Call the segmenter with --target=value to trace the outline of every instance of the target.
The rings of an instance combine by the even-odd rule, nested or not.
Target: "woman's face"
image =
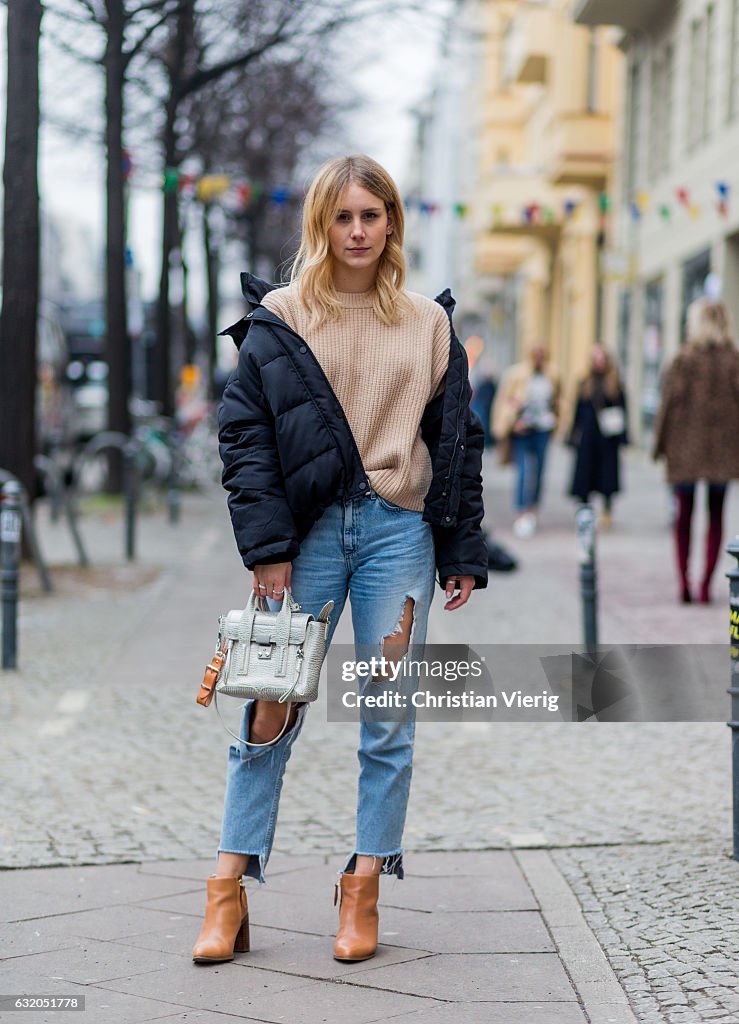
[[[346,269],[360,269],[365,272],[379,261],[393,226],[385,207],[384,201],[355,182],[350,182],[343,192],[339,211],[328,232],[331,253],[337,264]]]
[[[591,366],[593,371],[597,373],[602,373],[605,371],[607,363],[606,351],[600,346],[595,346],[592,351],[591,360]]]

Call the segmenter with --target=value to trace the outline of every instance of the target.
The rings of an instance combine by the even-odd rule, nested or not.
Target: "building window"
[[[730,46],[729,63],[729,90],[728,113],[729,119],[734,119],[739,112],[739,0],[732,0],[732,10],[730,36],[729,42]]]
[[[647,434],[651,431],[659,404],[661,367],[663,348],[663,311],[664,291],[663,282],[661,278],[646,284],[644,307],[645,316],[642,358],[642,392],[641,401],[642,429]]]
[[[702,138],[704,129],[702,123],[705,106],[705,92],[706,70],[704,61],[705,47],[705,22],[701,19],[694,19],[690,27],[689,89],[689,97],[687,141],[687,147],[689,151],[694,149]]]
[[[712,135],[714,101],[713,86],[715,75],[715,31],[716,21],[714,4],[710,4],[706,9],[704,39],[703,104],[702,131],[702,141],[708,140]]]
[[[672,141],[673,137],[672,130],[674,83],[674,46],[670,44],[665,47],[663,70],[663,97],[664,107],[661,122],[662,140],[661,155],[661,169],[664,174],[669,172],[671,165]]]
[[[626,158],[625,173],[623,177],[625,196],[627,202],[638,188],[639,160],[639,145],[642,134],[639,129],[641,113],[641,64],[637,59],[630,68],[629,85]]]
[[[589,113],[597,113],[598,105],[599,45],[598,32],[597,28],[594,26],[590,28],[588,51],[587,80],[586,108]]]
[[[705,282],[711,271],[711,250],[704,250],[694,257],[686,261],[683,265],[683,290],[682,313],[682,344],[685,340],[685,327],[688,308],[693,301],[705,294]]]
[[[648,173],[650,181],[653,182],[660,177],[665,168],[664,149],[664,126],[669,114],[669,105],[666,101],[665,90],[666,55],[658,52],[653,52],[651,63],[650,96],[648,148]]]
[[[623,379],[627,379],[629,367],[629,356],[631,325],[631,293],[630,289],[623,289],[619,297],[618,307],[617,357]]]

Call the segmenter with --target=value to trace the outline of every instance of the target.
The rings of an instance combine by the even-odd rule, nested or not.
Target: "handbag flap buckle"
[[[273,642],[268,644],[257,644],[258,656],[257,654],[259,660],[269,660],[272,656],[274,646]]]

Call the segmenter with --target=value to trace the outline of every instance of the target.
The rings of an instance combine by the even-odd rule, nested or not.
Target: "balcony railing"
[[[577,0],[574,10],[574,21],[584,25],[615,25],[631,31],[645,29],[662,13],[668,13],[675,5],[675,0]]]
[[[615,153],[615,131],[613,117],[603,114],[577,113],[561,116],[553,127],[552,135],[550,179],[554,185],[584,184],[594,188],[604,187]]]
[[[493,233],[478,238],[476,242],[474,266],[476,274],[485,275],[495,274],[504,275],[515,273],[532,252],[530,239],[512,232],[510,233]]]
[[[543,83],[547,81],[548,67],[554,41],[554,12],[550,7],[537,4],[524,4],[520,9],[509,26],[505,43],[505,76],[508,82],[529,83]]]

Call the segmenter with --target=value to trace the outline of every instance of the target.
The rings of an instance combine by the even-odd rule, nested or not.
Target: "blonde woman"
[[[515,463],[516,469],[514,534],[523,539],[531,538],[537,530],[547,452],[551,437],[557,425],[560,387],[558,373],[549,361],[546,345],[537,342],[531,348],[526,359],[508,368],[497,391],[492,413],[492,431],[498,443],[499,460],[502,464]]]
[[[739,435],[739,353],[733,339],[729,313],[723,302],[701,296],[688,309],[685,347],[675,358],[664,376],[661,403],[655,424],[654,458],[666,457],[668,482],[673,486],[676,509],[673,529],[680,587],[679,600],[689,604],[693,599],[689,575],[691,528],[696,482],[706,480],[708,513],[704,568],[697,596],[701,603],[710,602],[710,585],[721,549],[724,502],[728,483],[739,476],[739,449],[736,440]]]
[[[329,642],[348,596],[357,647],[399,659],[411,644],[424,644],[436,568],[449,612],[464,606],[473,589],[487,586],[487,553],[480,527],[483,513],[480,470],[483,434],[478,420],[470,414],[466,357],[450,323],[454,302],[447,290],[435,301],[405,290],[404,217],[398,190],[388,173],[370,157],[360,155],[333,159],[320,169],[305,198],[301,242],[288,286],[278,288],[244,274],[243,292],[255,309],[229,331],[240,346],[238,367],[225,391],[220,411],[220,450],[236,542],[257,594],[279,603],[288,589],[304,610],[317,613],[327,600],[335,601]],[[258,748],[241,743],[230,747],[224,813],[216,874],[209,879],[205,920],[192,955],[196,963],[220,962],[248,948],[248,916],[242,875],[262,880],[272,845],[284,769],[304,721],[307,705],[295,706],[284,734],[284,706],[257,700],[244,706],[242,740],[272,744]],[[352,962],[373,956],[377,947],[379,874],[403,875],[402,837],[411,780],[414,724],[410,715],[403,721],[361,721],[356,842],[336,882],[341,901],[334,957]]]

